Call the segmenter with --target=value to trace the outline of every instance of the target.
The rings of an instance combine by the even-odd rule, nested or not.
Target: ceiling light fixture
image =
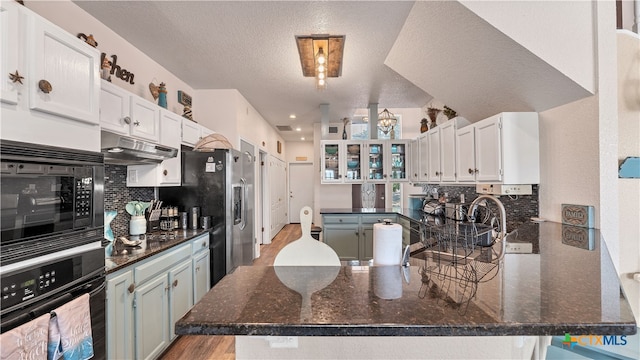
[[[299,127],[298,126],[295,130],[299,132],[300,130],[301,132],[301,128]]]
[[[292,119],[296,119],[297,116],[294,114],[292,114],[288,116],[290,117],[288,118]]]
[[[337,77],[341,76],[342,61],[345,36],[343,35],[338,36],[328,35],[313,35],[309,36],[296,36],[296,40],[304,77],[316,77],[316,87],[320,90],[325,89],[327,84],[326,80],[330,77]]]
[[[378,122],[377,126],[385,135],[389,133],[394,127],[397,123],[397,119],[394,114],[391,113],[385,108],[382,112],[378,114]]]

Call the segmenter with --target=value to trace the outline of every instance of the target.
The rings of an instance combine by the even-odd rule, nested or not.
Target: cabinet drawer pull
[[[44,80],[40,80],[38,84],[39,88],[43,93],[48,94],[52,91],[52,87],[51,83],[46,80],[42,79]]]
[[[133,283],[131,283],[128,288],[128,292],[130,293],[134,293],[133,292],[135,289],[135,284]]]
[[[127,125],[131,124],[131,118],[128,116],[127,116],[123,118],[123,120]]]
[[[174,283],[172,284],[174,288],[178,286],[178,279],[176,279],[172,282]]]

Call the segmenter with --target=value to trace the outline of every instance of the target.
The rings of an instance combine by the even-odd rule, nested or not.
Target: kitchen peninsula
[[[529,243],[533,253],[507,253],[496,268],[477,281],[458,272],[440,273],[423,258],[412,258],[409,268],[392,267],[346,266],[330,268],[239,267],[208,292],[176,325],[176,334],[301,336],[320,337],[318,341],[333,342],[350,341],[342,337],[385,336],[411,337],[420,336],[499,336],[584,334],[605,335],[628,335],[637,332],[635,320],[628,302],[621,290],[617,275],[598,230],[593,230],[593,242],[585,243],[563,238],[563,224],[547,222],[525,224],[507,236],[507,242]],[[314,290],[314,282],[329,284],[309,294],[306,289]],[[292,286],[290,276],[299,279]],[[306,296],[310,297],[309,302],[302,300]]]

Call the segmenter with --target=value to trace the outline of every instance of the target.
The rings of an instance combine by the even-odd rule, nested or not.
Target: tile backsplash
[[[126,187],[126,181],[127,167],[124,165],[119,165],[105,164],[105,190],[104,195],[105,211],[116,210],[118,214],[111,224],[112,229],[115,237],[124,236],[128,235],[130,215],[125,211],[125,206],[128,202],[137,200],[140,201],[149,201],[154,199],[154,187]]]
[[[532,195],[509,196],[505,195],[499,197],[505,208],[507,216],[507,232],[515,230],[519,225],[529,221],[531,217],[537,217],[539,213],[539,204],[538,185],[532,185]],[[475,186],[424,186],[422,192],[426,194],[432,194],[431,190],[436,189],[440,196],[446,193],[451,202],[459,202],[460,195],[464,193],[465,202],[469,203],[479,195],[476,192]],[[492,210],[497,211],[497,209]]]

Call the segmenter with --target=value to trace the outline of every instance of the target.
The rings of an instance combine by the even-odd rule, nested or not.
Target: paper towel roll
[[[373,290],[375,295],[382,299],[396,299],[402,297],[402,285],[403,285],[401,272],[401,268],[397,266],[375,266],[370,271],[370,275],[373,276]]]
[[[401,265],[402,247],[402,226],[398,224],[387,222],[389,223],[382,223],[374,224],[373,229],[373,261],[374,265]]]

